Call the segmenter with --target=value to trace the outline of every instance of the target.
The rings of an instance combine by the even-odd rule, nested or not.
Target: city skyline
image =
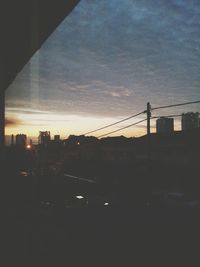
[[[178,0],[164,1],[123,1],[123,6],[119,0],[105,1],[96,1],[82,0],[73,11],[61,24],[26,65],[6,92],[6,113],[7,119],[6,136],[23,132],[32,137],[36,136],[40,130],[50,130],[53,135],[59,133],[63,138],[71,134],[81,134],[132,115],[145,109],[148,101],[154,106],[196,100],[200,99],[199,83],[200,79],[199,75],[200,63],[198,59],[200,52],[199,46],[200,40],[200,6],[198,1],[182,1]],[[168,110],[154,115],[178,114],[190,111],[199,112],[199,104],[193,106]],[[119,135],[134,136],[145,134],[146,123],[118,133]],[[146,117],[145,115],[129,122],[133,123]],[[180,129],[180,122],[177,118],[176,129]],[[114,127],[114,130],[127,124],[123,123]],[[153,122],[151,131],[155,131],[155,123]]]
[[[180,115],[178,115],[179,119],[181,116],[181,129],[175,129],[174,124],[175,117],[169,117],[165,116],[159,117],[151,117],[151,119],[156,119],[155,123],[157,128],[152,131],[151,130],[151,122],[150,125],[150,133],[165,134],[172,134],[173,132],[188,131],[193,130],[200,127],[200,121],[199,112],[189,112],[187,113],[183,113]],[[95,137],[93,132],[98,132],[102,130],[101,128],[96,128],[98,129],[93,129],[93,131],[80,135],[76,135],[70,134],[67,138],[66,136],[61,138],[59,133],[55,134],[51,134],[51,132],[49,131],[39,131],[39,135],[36,137],[30,136],[29,135],[27,139],[27,135],[23,133],[17,133],[16,135],[12,134],[11,136],[6,136],[6,144],[8,145],[16,143],[17,145],[17,138],[22,136],[24,140],[24,135],[27,142],[25,143],[29,143],[40,144],[41,142],[41,136],[45,136],[49,141],[56,140],[66,140],[71,137],[73,136],[80,137],[90,137],[88,138]],[[97,136],[96,135],[97,139],[101,139],[103,137],[124,137],[124,135],[120,135],[120,134],[112,136],[112,132],[107,132],[107,134]],[[121,127],[120,129],[113,131],[119,133],[121,131]],[[104,126],[103,128],[110,128],[111,125]],[[122,121],[126,120],[128,120],[131,118],[127,118]],[[114,124],[122,123],[119,121]],[[161,108],[165,108],[163,105]],[[14,137],[16,141],[14,143]],[[190,103],[185,103],[186,105]],[[133,137],[137,137],[135,136],[130,136]],[[147,121],[147,119],[144,120]],[[148,135],[148,130],[147,133]]]

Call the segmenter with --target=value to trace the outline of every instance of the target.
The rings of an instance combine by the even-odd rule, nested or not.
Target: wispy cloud
[[[48,114],[51,112],[47,111],[49,112],[46,111],[42,111],[34,109],[22,108],[24,107],[20,108],[22,107],[6,107],[6,112],[11,113],[18,114],[16,113],[25,114]]]
[[[8,127],[16,127],[20,125],[21,123],[21,121],[20,120],[15,118],[11,118],[9,117],[10,118],[5,118],[5,126]]]

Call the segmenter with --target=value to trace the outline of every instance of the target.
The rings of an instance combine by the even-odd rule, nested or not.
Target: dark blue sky
[[[76,115],[81,119],[88,118],[78,130],[83,132],[93,128],[89,121],[97,118],[97,125],[101,126],[105,123],[131,115],[145,109],[146,102],[150,101],[153,106],[196,100],[200,100],[200,0],[195,0],[81,0],[80,3],[49,38],[26,66],[7,91],[7,115],[21,120],[21,131],[28,122],[24,114],[30,113],[33,120],[30,124],[39,126],[46,120],[43,126],[48,127],[47,120],[54,120],[57,114],[64,122],[73,120],[73,125],[70,129],[76,126],[75,133],[81,123],[75,125]],[[158,115],[179,113],[189,111],[199,111],[199,104],[166,111]]]

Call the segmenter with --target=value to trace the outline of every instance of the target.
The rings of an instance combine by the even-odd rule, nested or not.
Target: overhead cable
[[[160,109],[173,107],[186,105],[200,103],[200,100],[196,101],[188,102],[176,104],[163,106],[152,108],[150,109],[153,110]]]
[[[115,125],[130,119],[140,115],[146,112],[144,111],[141,112],[126,118],[118,121],[114,123],[104,126],[100,128],[98,128],[89,132],[88,132],[83,135],[88,135],[88,134],[96,132],[104,129]]]
[[[179,115],[175,115],[161,116],[154,116],[149,119],[163,118],[169,118],[173,117],[171,118],[176,117],[181,117],[182,116],[180,113]]]
[[[145,119],[141,120],[135,123],[129,125],[121,128],[108,133],[101,135],[96,138],[98,138],[109,135],[113,133],[117,132],[130,127],[138,124],[147,120],[148,119]]]

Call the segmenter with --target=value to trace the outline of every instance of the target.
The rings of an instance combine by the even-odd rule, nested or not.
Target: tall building
[[[157,133],[172,133],[174,130],[174,120],[173,118],[161,117],[160,118],[156,120],[156,129]]]
[[[42,145],[47,145],[50,141],[50,131],[41,131],[39,132],[38,143]]]
[[[195,112],[189,112],[187,113],[183,113],[182,115],[182,119],[181,123],[182,125],[182,129],[183,131],[188,130],[190,130],[200,127],[200,125],[199,112],[193,113]]]
[[[27,136],[24,134],[17,134],[16,137],[16,145],[18,146],[25,147],[26,145],[27,140]]]

